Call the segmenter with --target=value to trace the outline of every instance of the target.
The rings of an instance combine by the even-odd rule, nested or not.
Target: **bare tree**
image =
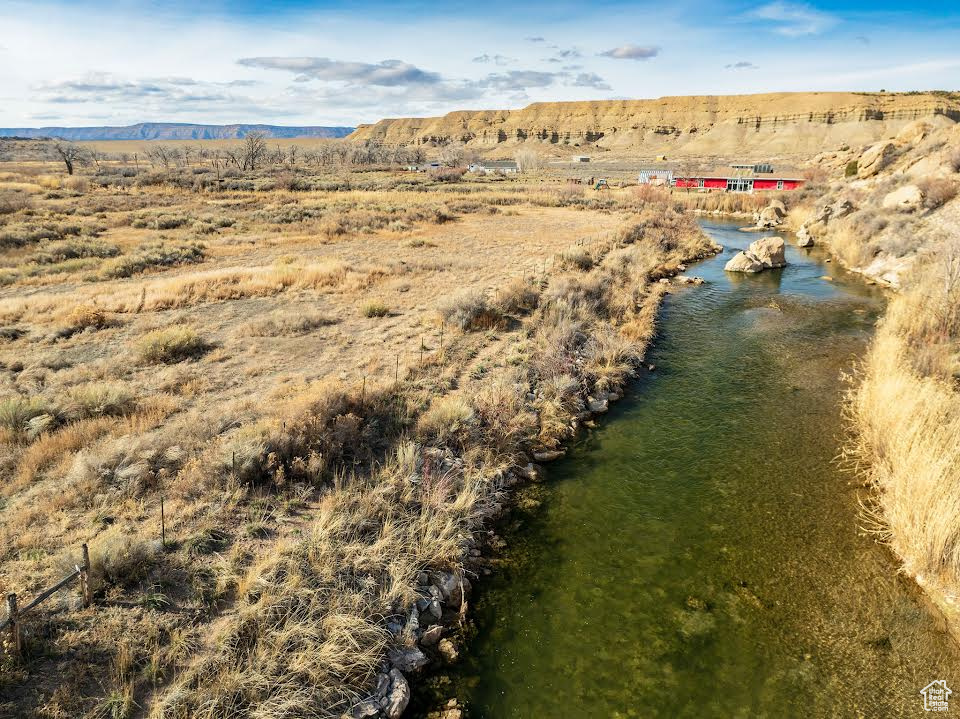
[[[146,154],[152,165],[162,164],[164,169],[168,169],[173,158],[172,149],[165,145],[158,144],[147,150]]]
[[[515,154],[515,158],[519,172],[526,172],[535,171],[543,168],[544,162],[542,155],[537,150],[529,148],[520,148]]]
[[[457,167],[464,164],[466,155],[466,150],[462,144],[456,143],[447,145],[440,149],[438,154],[438,158],[441,164],[448,167]]]
[[[68,175],[74,174],[75,165],[82,161],[82,152],[81,148],[73,143],[57,140],[53,146],[53,152],[65,165]]]
[[[245,138],[240,154],[242,162],[242,170],[256,170],[257,166],[265,156],[267,152],[267,145],[264,133],[260,132],[251,132]]]

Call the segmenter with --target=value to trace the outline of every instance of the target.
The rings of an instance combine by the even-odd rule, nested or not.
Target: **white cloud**
[[[790,37],[819,34],[836,24],[837,19],[833,16],[808,5],[796,3],[784,2],[778,0],[762,6],[751,12],[748,16],[773,23],[775,32]]]
[[[517,63],[519,61],[515,58],[499,54],[490,55],[490,54],[485,53],[472,59],[472,62],[477,63],[491,63],[499,66],[503,66]]]
[[[648,60],[657,56],[660,52],[660,48],[655,46],[641,46],[633,44],[625,44],[598,54],[602,56],[618,59]]]
[[[428,85],[440,83],[442,79],[438,73],[425,71],[409,63],[393,59],[374,64],[362,62],[333,60],[325,57],[249,57],[238,59],[237,64],[247,67],[274,70],[283,70],[296,73],[298,80],[311,80],[340,81],[385,86]]]

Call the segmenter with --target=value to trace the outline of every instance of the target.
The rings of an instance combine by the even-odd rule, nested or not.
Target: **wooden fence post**
[[[82,546],[82,560],[80,576],[81,589],[83,597],[83,603],[84,607],[89,607],[92,603],[92,588],[90,580],[90,562],[88,546],[85,542]]]
[[[165,524],[164,501],[162,493],[160,499],[160,508],[161,530],[161,545],[163,550],[166,551],[165,530]]]
[[[10,634],[10,641],[15,651],[18,656],[22,655],[22,637],[18,613],[17,598],[15,593],[11,593],[7,595],[8,620],[9,622],[8,626]]]

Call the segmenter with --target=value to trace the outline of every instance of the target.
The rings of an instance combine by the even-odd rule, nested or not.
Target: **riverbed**
[[[837,458],[843,445],[842,394],[883,308],[883,294],[827,261],[824,252],[787,246],[788,267],[751,276],[724,273],[726,260],[761,235],[737,232],[736,224],[705,220],[702,227],[727,249],[720,255],[689,269],[708,283],[668,295],[650,360],[657,368],[636,381],[625,399],[575,444],[567,458],[550,465],[548,483],[527,488],[502,535],[506,543],[497,572],[479,582],[471,609],[477,632],[451,676],[453,691],[474,719],[602,717],[892,717],[922,714],[921,689],[933,679],[959,680],[957,648],[912,583],[898,574],[895,559],[873,534],[860,504],[869,494]]]

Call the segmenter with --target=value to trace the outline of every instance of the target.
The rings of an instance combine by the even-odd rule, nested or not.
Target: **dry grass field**
[[[5,654],[0,670],[0,712],[47,717],[221,717],[340,716],[371,692],[384,654],[417,639],[392,628],[423,595],[422,571],[448,571],[460,576],[487,518],[495,514],[512,480],[533,454],[557,449],[584,417],[586,402],[619,389],[643,357],[664,285],[680,263],[712,251],[711,243],[670,199],[626,190],[601,193],[528,179],[470,179],[366,167],[312,172],[293,163],[215,178],[209,164],[134,171],[123,161],[65,176],[58,166],[28,152],[0,165],[0,590],[29,598],[73,568],[81,543],[89,543],[95,574],[95,606],[80,609],[76,590],[64,591],[27,618],[25,658]],[[167,545],[160,543],[162,499]]]

